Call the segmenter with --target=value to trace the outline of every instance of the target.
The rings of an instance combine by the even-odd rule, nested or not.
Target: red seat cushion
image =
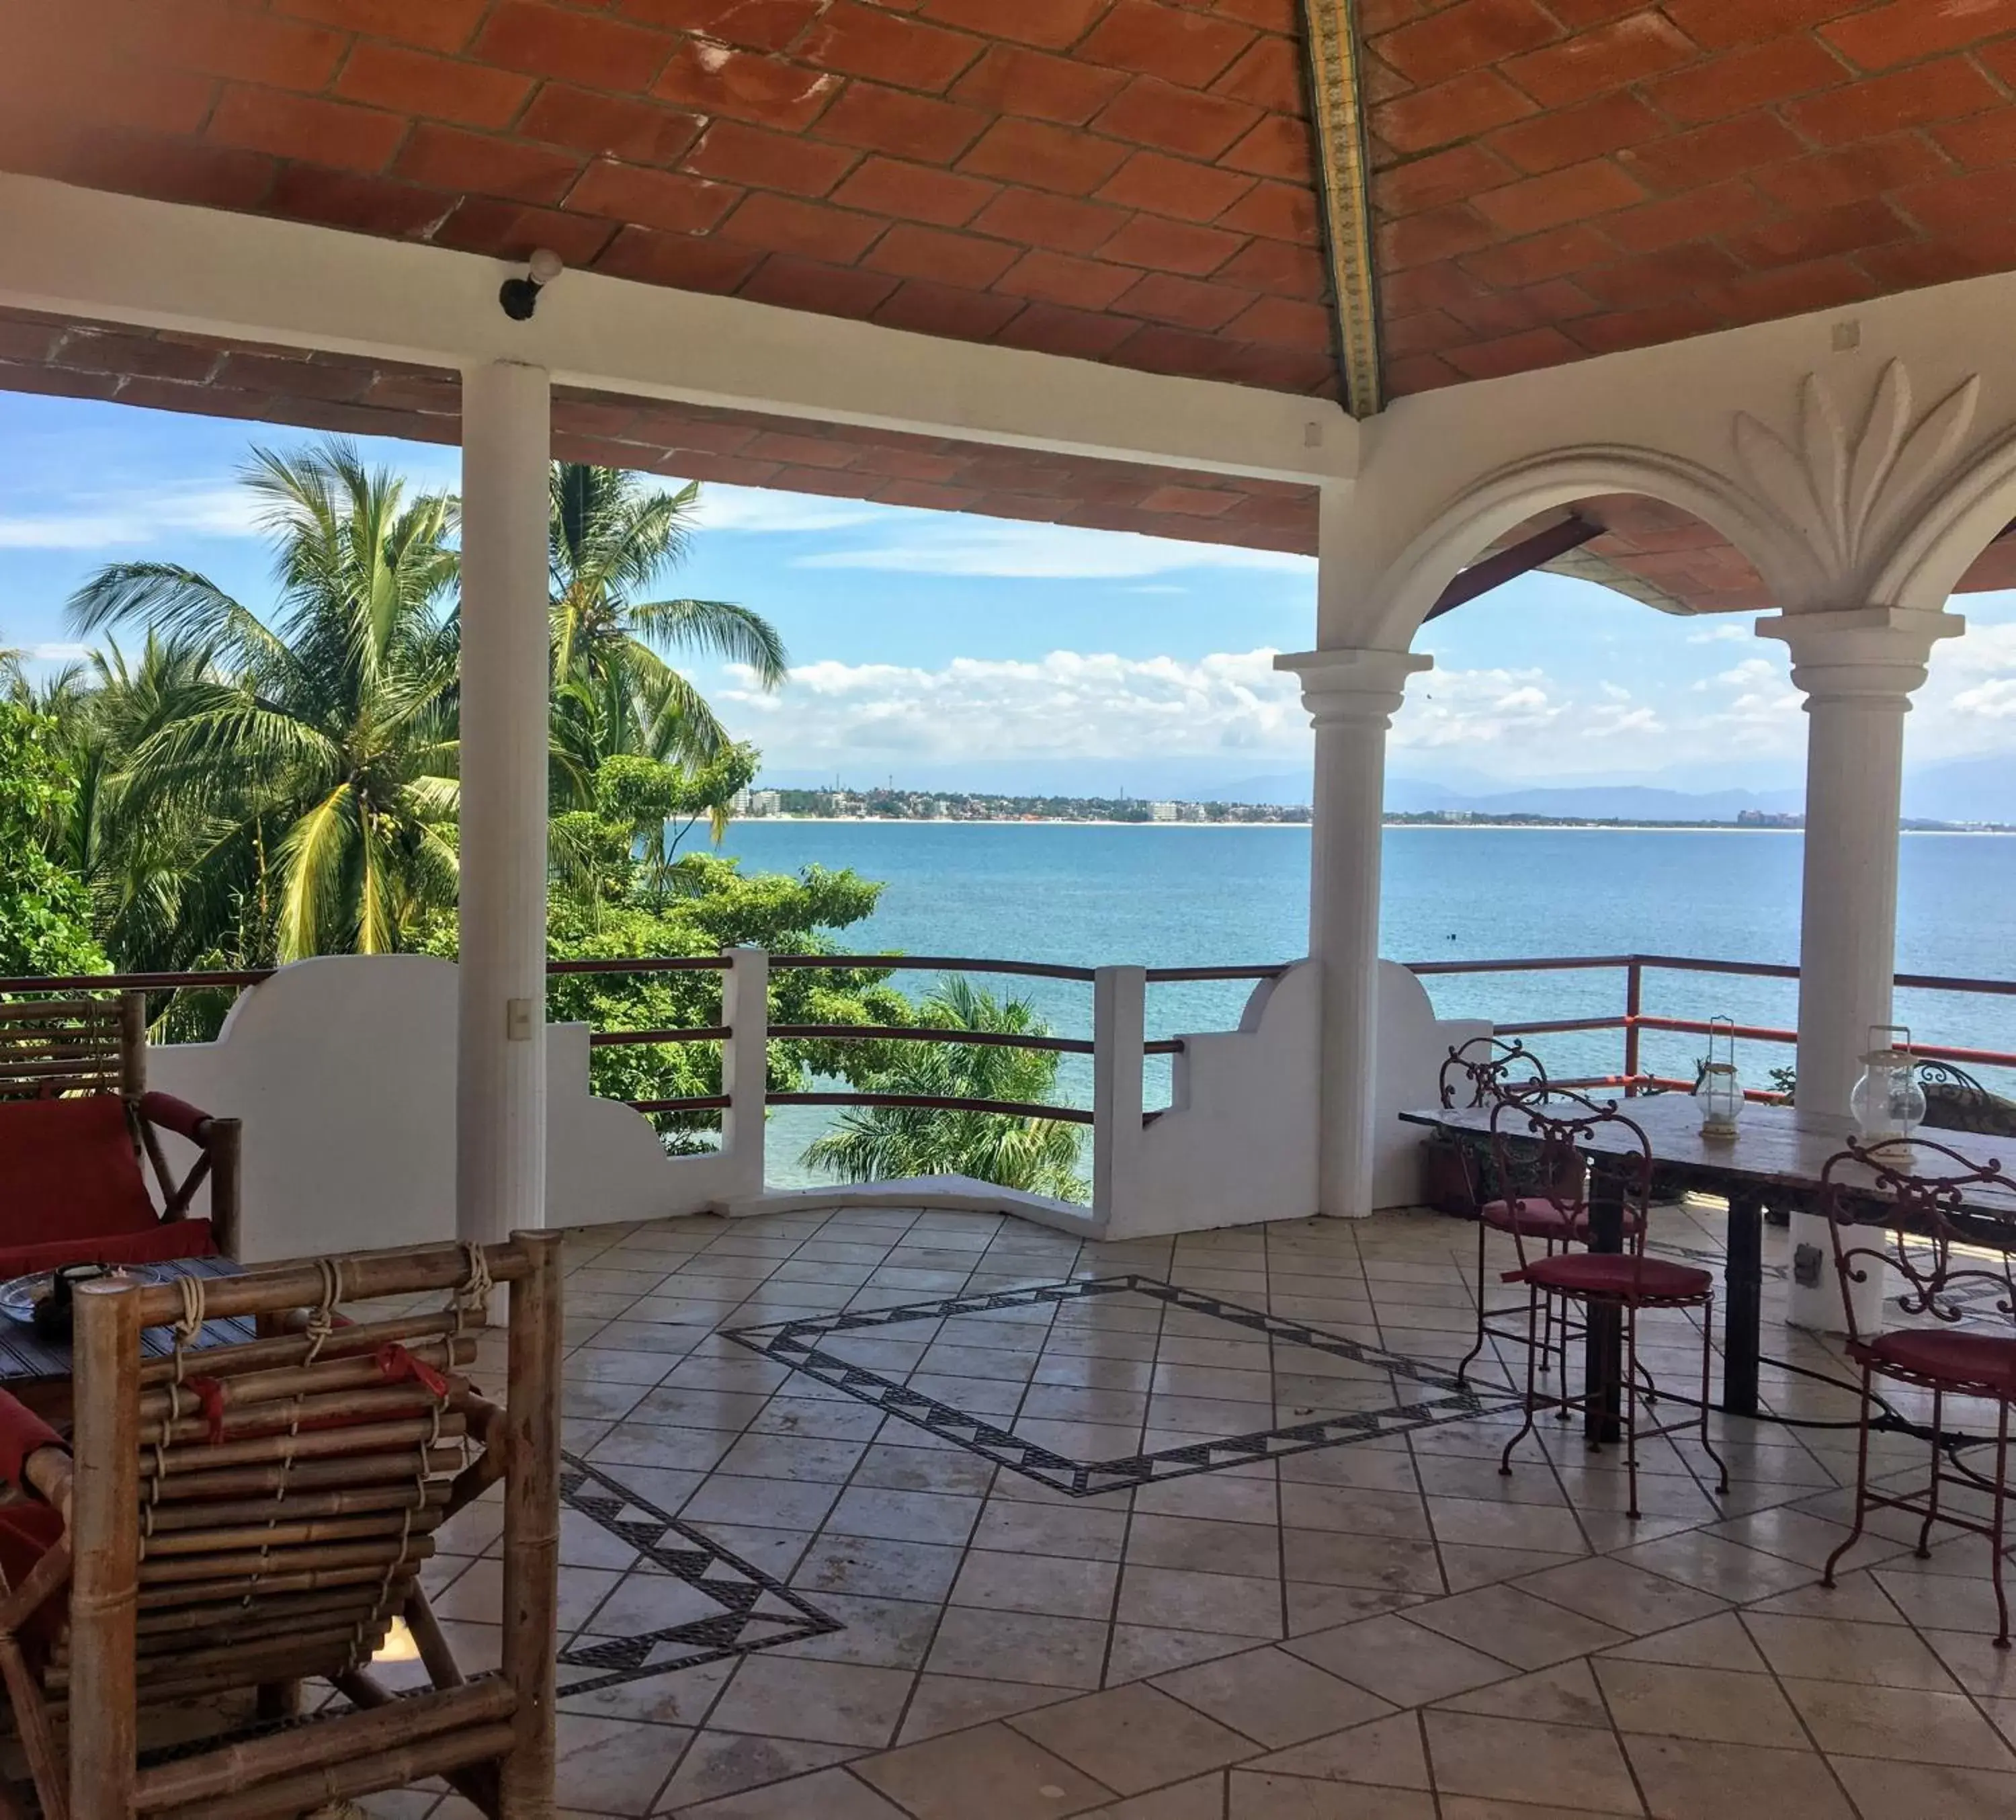
[[[84,1234],[23,1245],[0,1245],[0,1280],[80,1263],[126,1264],[154,1263],[217,1255],[211,1222],[204,1219],[183,1219],[164,1223],[157,1220],[142,1231],[92,1236]]]
[[[123,1099],[111,1094],[0,1103],[0,1246],[20,1247],[82,1237],[142,1233],[159,1224],[159,1216],[146,1190]]]
[[[1713,1279],[1707,1270],[1657,1259],[1629,1254],[1576,1252],[1533,1262],[1516,1277],[1542,1288],[1571,1294],[1606,1296],[1623,1300],[1686,1300],[1705,1297],[1712,1292]]]
[[[1885,1334],[1870,1342],[1854,1343],[1849,1350],[1857,1360],[1881,1368],[1889,1367],[1917,1377],[1993,1397],[2016,1400],[2016,1339],[1964,1331],[1941,1330],[1904,1330]]]
[[[1510,1201],[1499,1199],[1483,1203],[1478,1212],[1484,1223],[1498,1230],[1542,1239],[1564,1240],[1570,1235],[1571,1221],[1568,1213],[1543,1197],[1523,1197]]]
[[[9,1589],[16,1588],[63,1534],[63,1520],[55,1510],[38,1501],[25,1501],[0,1507],[0,1572]],[[23,1640],[29,1644],[31,1654],[42,1655],[59,1634],[67,1614],[68,1587],[60,1584],[27,1620]]]
[[[1647,1223],[1643,1210],[1635,1208],[1623,1209],[1620,1228],[1625,1234],[1635,1238],[1642,1234]],[[1593,1227],[1593,1218],[1588,1213],[1576,1215],[1574,1221],[1573,1236],[1577,1242],[1588,1243]]]

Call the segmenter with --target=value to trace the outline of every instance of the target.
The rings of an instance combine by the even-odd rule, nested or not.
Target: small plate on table
[[[47,1270],[20,1276],[0,1284],[0,1315],[26,1326],[33,1324],[35,1306],[53,1292],[56,1273]],[[167,1273],[155,1265],[131,1264],[116,1267],[117,1272],[143,1285],[153,1285],[167,1280]]]

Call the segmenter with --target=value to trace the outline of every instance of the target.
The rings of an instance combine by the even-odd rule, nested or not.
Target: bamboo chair
[[[214,1118],[172,1095],[147,1090],[146,995],[136,992],[108,997],[0,1003],[0,1277],[78,1262],[142,1263],[219,1252],[235,1256],[238,1236],[241,1131],[238,1119]],[[186,1140],[197,1153],[187,1172],[178,1177],[161,1141],[164,1132]],[[195,1195],[208,1183],[209,1219],[192,1216]],[[142,1162],[156,1189],[150,1196]]]
[[[559,1234],[542,1231],[489,1248],[445,1245],[313,1260],[219,1280],[94,1281],[77,1291],[74,1446],[0,1393],[0,1469],[27,1497],[0,1510],[0,1559],[9,1589],[0,1603],[0,1667],[45,1820],[287,1820],[327,1805],[441,1775],[491,1820],[552,1820],[562,1302]],[[502,1668],[465,1678],[430,1610],[418,1578],[437,1527],[501,1481],[503,1487]],[[157,1702],[233,1699],[250,1721],[163,1753],[139,1750],[139,1709]],[[500,1410],[465,1378],[491,1283],[510,1285],[507,1399]],[[368,1670],[397,1616],[407,1624],[432,1685],[396,1695]],[[445,1291],[439,1311],[342,1318],[339,1306]],[[205,1319],[255,1317],[257,1339],[189,1350]],[[326,1678],[347,1701],[301,1718],[301,1684]],[[175,1346],[167,1357],[142,1353],[142,1329],[173,1325]],[[0,1817],[24,1820],[18,1797],[0,1792]],[[67,1750],[51,1721],[67,1705]]]

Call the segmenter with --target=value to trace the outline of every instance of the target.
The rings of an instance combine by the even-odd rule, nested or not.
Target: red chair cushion
[[[53,1508],[39,1501],[25,1501],[0,1507],[0,1573],[9,1590],[19,1587],[47,1552],[63,1538],[63,1519]],[[24,1635],[33,1654],[41,1655],[58,1635],[67,1615],[68,1587],[60,1584],[29,1618]]]
[[[1849,1350],[1857,1360],[1881,1368],[1889,1367],[1914,1376],[2000,1398],[2016,1400],[2016,1339],[1963,1331],[1903,1330],[1885,1334],[1870,1342],[1854,1343]]]
[[[183,1219],[166,1222],[157,1221],[143,1231],[92,1237],[84,1234],[23,1245],[0,1245],[0,1280],[79,1263],[127,1264],[157,1263],[217,1255],[211,1222],[204,1219]]]
[[[0,1482],[19,1488],[23,1485],[23,1465],[27,1457],[44,1446],[65,1446],[63,1437],[42,1418],[7,1393],[0,1390]]]
[[[1570,1235],[1571,1218],[1565,1211],[1543,1197],[1524,1197],[1511,1201],[1499,1199],[1485,1202],[1479,1209],[1479,1216],[1485,1224],[1503,1231],[1540,1239],[1564,1240]]]
[[[1623,1210],[1620,1230],[1626,1235],[1634,1238],[1642,1234],[1647,1225],[1646,1216],[1642,1209],[1632,1208]],[[1588,1213],[1576,1215],[1574,1223],[1572,1236],[1577,1242],[1587,1244],[1593,1230],[1593,1218]]]
[[[1625,1300],[1684,1300],[1703,1298],[1712,1292],[1712,1277],[1705,1270],[1658,1259],[1618,1253],[1574,1252],[1535,1262],[1507,1279],[1524,1281],[1541,1288],[1574,1295],[1594,1295]]]
[[[160,1222],[144,1180],[122,1098],[112,1094],[0,1103],[0,1245],[20,1247],[61,1240],[144,1232]]]

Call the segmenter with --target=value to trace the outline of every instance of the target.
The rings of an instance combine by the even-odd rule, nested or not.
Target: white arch
[[[1543,511],[1597,495],[1630,493],[1649,496],[1688,512],[1715,528],[1752,562],[1774,599],[1784,609],[1804,604],[1823,595],[1826,576],[1815,551],[1763,511],[1726,477],[1692,460],[1625,445],[1592,445],[1530,456],[1485,475],[1456,494],[1386,570],[1370,592],[1372,630],[1363,642],[1381,648],[1406,648],[1448,582],[1503,533]]]
[[[1982,451],[1924,505],[1921,515],[1904,535],[1876,578],[1874,604],[1893,604],[1936,611],[1942,608],[1972,564],[2016,516],[2016,430],[2011,430]]]

